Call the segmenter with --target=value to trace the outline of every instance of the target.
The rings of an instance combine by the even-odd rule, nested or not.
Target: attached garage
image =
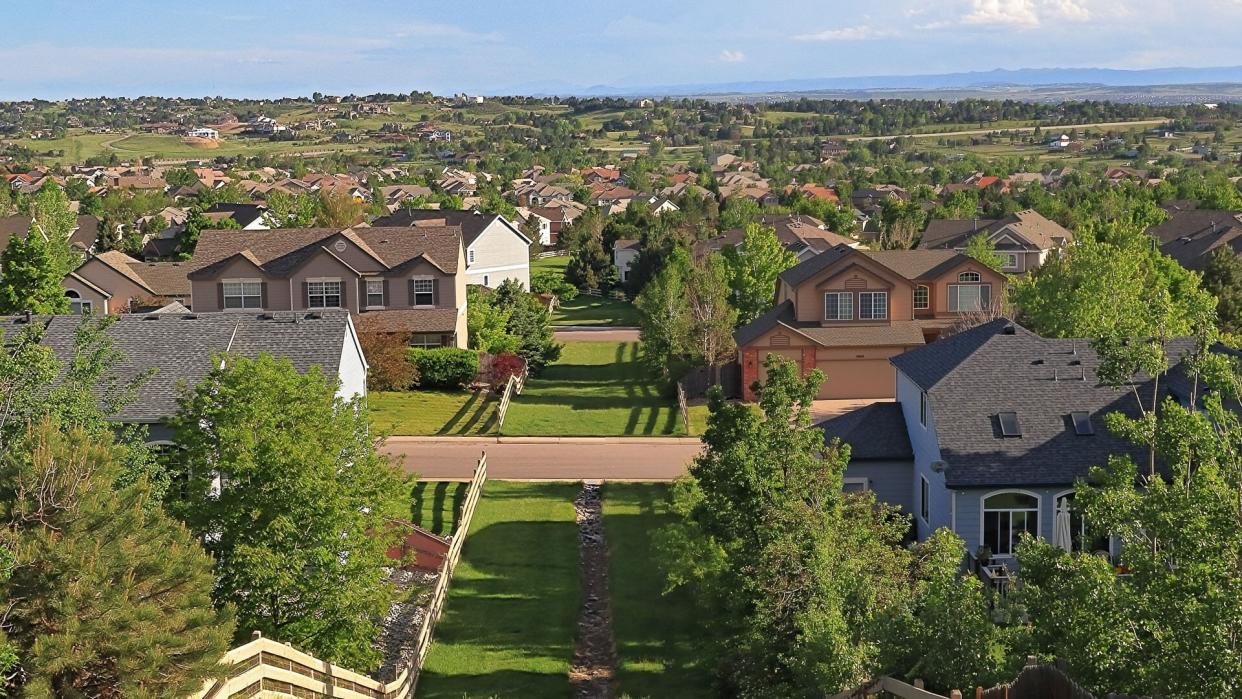
[[[787,349],[761,348],[758,354],[758,380],[762,383],[766,383],[767,379],[767,371],[764,362],[769,354],[776,355],[800,365],[801,361],[802,351],[800,348]]]
[[[886,357],[881,358],[817,360],[816,367],[827,376],[817,395],[817,399],[866,399],[891,400],[895,398],[895,369]]]

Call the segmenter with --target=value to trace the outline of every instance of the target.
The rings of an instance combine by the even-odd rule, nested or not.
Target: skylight
[[[1094,434],[1093,426],[1090,420],[1090,413],[1083,411],[1076,411],[1071,413],[1071,416],[1076,434],[1082,436],[1088,436]]]
[[[998,416],[1001,427],[1001,432],[1003,436],[1010,437],[1021,437],[1021,432],[1018,417],[1016,412],[1000,412]]]

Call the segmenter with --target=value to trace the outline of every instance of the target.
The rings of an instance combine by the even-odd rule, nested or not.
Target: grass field
[[[495,413],[496,399],[491,393],[468,391],[420,391],[401,392],[372,392],[368,398],[372,423],[380,431],[397,435],[481,435],[490,430]]]
[[[607,483],[604,489],[604,524],[609,550],[609,579],[615,637],[619,656],[618,683],[621,696],[637,699],[652,697],[712,697],[710,669],[701,662],[701,630],[694,603],[684,591],[663,595],[664,581],[652,535],[673,518],[667,509],[668,485]]]
[[[411,504],[409,516],[414,523],[435,534],[444,536],[451,535],[456,527],[458,514],[464,501],[469,484],[465,482],[435,481],[419,481],[414,486],[411,493]]]
[[[542,376],[528,380],[524,392],[513,400],[503,430],[506,435],[585,436],[663,436],[685,434],[675,399],[664,396],[647,368],[640,361],[640,346],[633,342],[584,342],[566,342],[561,360],[547,368]]]
[[[464,547],[463,558],[454,576],[444,614],[436,629],[436,636],[419,681],[418,696],[427,699],[460,699],[464,697],[537,698],[571,696],[568,680],[580,594],[577,541],[572,500],[581,487],[576,484],[488,482]]]
[[[639,325],[639,313],[632,303],[615,299],[580,295],[574,299],[563,302],[552,314],[551,321],[553,325],[627,326],[631,327]],[[559,256],[538,259],[531,263],[531,275],[542,271],[551,271],[563,275],[569,260],[569,256]]]

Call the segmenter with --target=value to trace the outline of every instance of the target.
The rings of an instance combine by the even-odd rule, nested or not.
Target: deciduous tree
[[[782,245],[773,228],[753,223],[747,225],[741,246],[726,246],[722,251],[728,274],[728,284],[732,291],[732,302],[737,309],[737,324],[741,326],[751,322],[772,308],[776,295],[778,275],[797,263],[797,256]]]

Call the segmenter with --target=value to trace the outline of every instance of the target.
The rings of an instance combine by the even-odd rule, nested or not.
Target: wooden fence
[[[535,255],[536,259],[544,259],[554,257],[568,256],[567,252],[560,250],[551,250],[549,251],[541,251]]]
[[[523,389],[528,373],[525,368],[519,375],[511,375],[506,385],[500,401],[498,404],[495,417],[495,433],[500,434],[513,396],[520,395]]]
[[[905,699],[949,699],[942,695],[931,692],[919,686],[909,684],[891,677],[883,677],[861,688],[833,695],[828,699],[854,699],[873,696],[882,693]],[[961,699],[961,693],[954,689],[953,699]]]
[[[412,699],[424,660],[433,640],[434,628],[442,613],[452,576],[461,554],[471,521],[487,477],[487,457],[484,451],[477,465],[463,502],[451,544],[425,612],[411,662],[393,681],[385,683],[319,659],[281,643],[256,635],[251,641],[227,652],[221,663],[229,666],[228,675],[222,679],[208,683],[194,699],[240,699],[270,692],[313,699]]]
[[[681,415],[685,432],[688,436],[690,433],[690,425],[688,412],[687,397],[685,389],[681,381],[676,382],[677,394],[678,407]]]

